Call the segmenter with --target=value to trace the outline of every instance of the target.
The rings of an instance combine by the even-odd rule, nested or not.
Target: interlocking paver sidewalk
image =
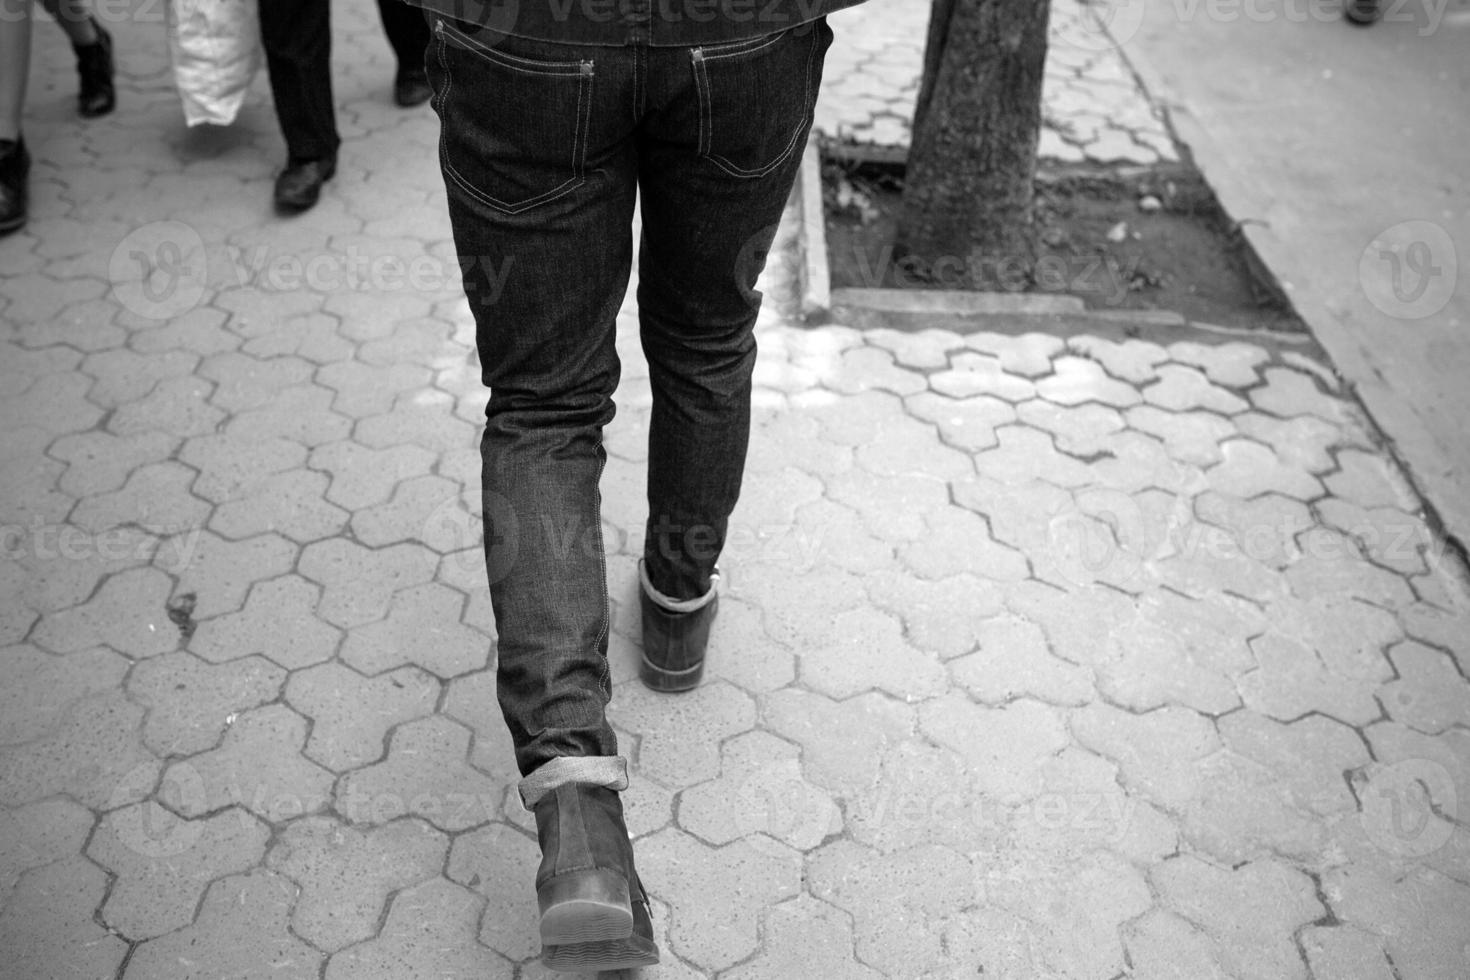
[[[1038,151],[1043,160],[1064,164],[1146,165],[1176,162],[1179,158],[1162,109],[1153,102],[1102,25],[1109,5],[1081,0],[1052,0],[1043,90],[1043,122]],[[909,146],[914,105],[918,95],[931,2],[927,0],[872,0],[830,16],[836,38],[829,52],[816,119],[816,130],[832,140],[900,150]]]
[[[637,682],[637,583],[650,390],[630,299],[618,319],[624,375],[604,483],[613,617],[613,721],[634,764],[628,807],[665,961],[646,977],[1135,980],[1464,980],[1470,961],[1470,589],[1363,416],[1304,351],[1264,339],[1097,319],[1051,334],[1022,318],[994,318],[970,333],[787,324],[778,262],[761,326],[754,441],[743,500],[733,520],[708,681],[686,697],[653,696]],[[287,223],[267,213],[269,175],[279,150],[260,92],[231,132],[183,134],[151,27],[118,25],[126,82],[118,116],[83,126],[68,118],[69,54],[43,28],[32,139],[38,159],[33,224],[0,244],[0,532],[0,978],[543,978],[529,914],[536,839],[515,799],[508,739],[494,703],[494,637],[479,546],[473,422],[483,407],[433,154],[433,117],[388,109],[389,59],[370,10],[341,11],[339,91],[350,141],[321,208]],[[269,270],[393,258],[431,274],[411,287],[387,274],[311,285],[272,279]],[[843,42],[892,68],[923,34],[896,26]],[[131,252],[163,262],[145,293]]]

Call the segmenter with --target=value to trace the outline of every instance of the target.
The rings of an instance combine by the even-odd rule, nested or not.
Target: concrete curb
[[[802,286],[801,307],[804,321],[810,324],[822,323],[834,312],[855,323],[901,327],[930,325],[905,323],[909,320],[1006,315],[1011,316],[1084,315],[1087,311],[1081,298],[1057,294],[979,292],[962,290],[913,290],[831,287],[822,186],[822,152],[817,135],[811,136],[804,151],[798,182],[802,228],[797,242],[802,250]]]
[[[804,151],[798,183],[801,228],[796,238],[801,254],[801,307],[804,322],[813,326],[835,319],[858,329],[884,328],[918,330],[938,326],[953,329],[975,329],[979,320],[998,317],[1049,318],[1049,328],[1065,334],[1075,332],[1078,322],[1151,330],[1185,331],[1206,342],[1220,343],[1233,336],[1288,346],[1311,346],[1317,343],[1311,334],[1285,334],[1196,323],[1172,310],[1089,309],[1081,298],[1055,293],[978,292],[965,290],[914,290],[831,287],[822,187],[823,155],[843,160],[902,166],[907,152],[900,147],[877,156],[851,156],[852,144],[826,143],[814,133]],[[1096,165],[1045,167],[1038,173],[1038,180],[1104,176],[1125,179],[1143,174],[1192,176],[1214,190],[1207,178],[1192,165],[1187,142],[1171,131],[1185,156],[1179,162],[1146,168],[1101,167]],[[1264,287],[1277,290],[1285,300],[1287,291],[1258,253],[1261,229],[1248,223],[1240,228],[1245,240],[1245,256]],[[1138,70],[1138,81],[1147,91],[1151,82]],[[1020,329],[1042,329],[1034,322]],[[994,323],[986,323],[986,329],[997,329]],[[858,145],[860,151],[876,148]]]
[[[1103,178],[1124,181],[1148,177],[1154,178],[1187,177],[1191,170],[1184,161],[1162,161],[1151,164],[1140,164],[1124,162],[1069,162],[1043,156],[1037,160],[1036,180],[1041,183],[1054,183],[1077,179]],[[909,151],[908,146],[889,146],[833,141],[825,142],[821,152],[829,159],[852,165],[870,165],[901,171],[906,167]]]
[[[802,225],[798,241],[802,254],[802,286],[801,311],[805,319],[820,319],[832,306],[822,183],[822,162],[817,137],[814,133],[808,140],[803,155],[799,179]]]
[[[832,308],[863,309],[878,313],[930,316],[937,314],[968,315],[1083,315],[1088,311],[1080,298],[1059,294],[1015,293],[933,289],[839,288],[832,291]]]

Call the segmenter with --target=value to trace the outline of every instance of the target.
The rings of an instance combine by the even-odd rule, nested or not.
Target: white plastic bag
[[[257,0],[167,0],[168,29],[175,82],[181,97],[187,126],[205,123],[224,126],[233,122],[262,60]]]

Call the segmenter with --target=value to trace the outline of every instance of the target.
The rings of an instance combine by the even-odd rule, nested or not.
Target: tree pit
[[[900,159],[856,159],[828,154],[823,158],[823,190],[830,280],[832,288],[943,289],[1065,294],[1080,298],[1090,310],[1168,310],[1190,320],[1243,329],[1304,332],[1306,328],[1199,174],[1185,165],[1146,169],[1090,168],[1040,169],[1035,196],[1036,251],[1033,255],[904,257],[895,248],[895,233],[901,215],[904,168]]]

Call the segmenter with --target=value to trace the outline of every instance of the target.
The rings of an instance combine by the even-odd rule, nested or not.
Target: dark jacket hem
[[[644,44],[651,46],[695,46],[741,40],[786,31],[858,3],[862,0],[406,0],[428,11],[470,26],[519,37],[559,43],[613,46]]]

